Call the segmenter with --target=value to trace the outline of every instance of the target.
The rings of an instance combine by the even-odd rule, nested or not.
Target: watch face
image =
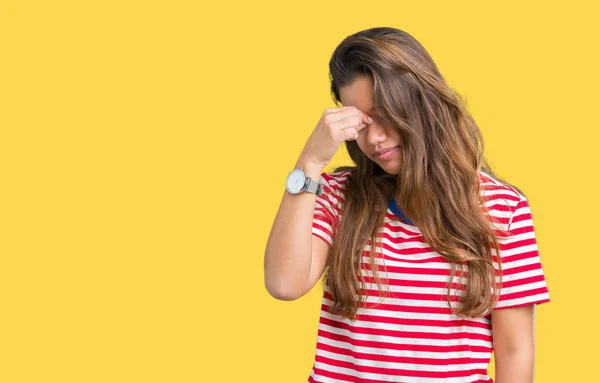
[[[306,177],[304,171],[300,169],[294,169],[289,175],[286,182],[286,186],[289,192],[293,194],[296,194],[300,192],[306,181]]]

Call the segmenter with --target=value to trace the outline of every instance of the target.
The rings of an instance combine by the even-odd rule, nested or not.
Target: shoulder
[[[322,186],[322,195],[318,197],[318,201],[325,200],[339,208],[340,208],[345,198],[345,194],[346,184],[351,172],[344,170],[337,170],[339,171],[325,172],[321,173],[320,181],[319,181]]]
[[[346,186],[346,182],[351,174],[351,171],[339,170],[338,171],[328,172],[321,172],[320,182],[326,187],[336,190],[343,190]]]
[[[480,196],[486,209],[494,222],[499,223],[504,230],[508,230],[517,210],[526,205],[528,206],[527,198],[516,189],[493,177],[485,172],[479,171],[480,189]]]
[[[486,173],[482,171],[479,171],[480,191],[481,195],[487,199],[504,198],[511,200],[513,200],[517,202],[525,197],[517,190],[509,185],[508,185]]]

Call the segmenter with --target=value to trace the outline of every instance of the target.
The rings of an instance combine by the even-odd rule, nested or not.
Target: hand
[[[330,108],[326,109],[306,143],[302,152],[301,157],[314,164],[323,167],[327,166],[335,154],[342,142],[346,141],[355,140],[358,136],[358,132],[374,121],[367,115],[355,107],[351,106],[336,108]]]

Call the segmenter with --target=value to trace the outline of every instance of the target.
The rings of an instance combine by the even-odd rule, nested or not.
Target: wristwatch
[[[286,182],[286,190],[292,194],[299,194],[303,192],[309,192],[314,193],[317,195],[321,195],[323,192],[322,183],[315,181],[308,177],[302,168],[296,168],[289,173]]]

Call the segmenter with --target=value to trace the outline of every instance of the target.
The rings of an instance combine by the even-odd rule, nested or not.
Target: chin
[[[386,173],[395,175],[399,174],[400,170],[398,165],[396,164],[387,164],[383,166],[380,164],[378,164]]]

